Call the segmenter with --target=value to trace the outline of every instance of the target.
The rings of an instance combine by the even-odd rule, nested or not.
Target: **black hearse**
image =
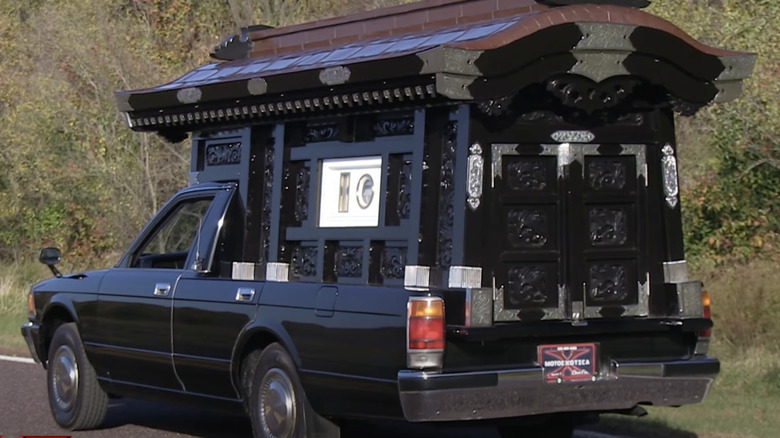
[[[190,185],[172,198],[150,222],[117,265],[109,269],[62,276],[53,267],[59,252],[48,248],[41,257],[58,275],[32,287],[29,322],[22,327],[34,357],[47,366],[50,406],[59,425],[70,429],[98,428],[105,415],[108,395],[146,397],[248,412],[256,437],[337,436],[342,419],[378,418],[425,422],[479,420],[496,422],[506,437],[522,422],[541,422],[547,436],[569,436],[574,423],[602,412],[639,413],[640,405],[673,406],[701,402],[720,367],[707,353],[710,327],[709,300],[698,281],[688,278],[682,240],[674,114],[690,115],[707,104],[735,99],[753,66],[753,55],[703,46],[666,21],[642,11],[643,1],[429,0],[391,8],[278,29],[251,26],[214,49],[214,61],[159,87],[115,93],[130,128],[192,143]]]

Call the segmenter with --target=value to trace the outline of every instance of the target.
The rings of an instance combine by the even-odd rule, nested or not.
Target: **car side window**
[[[205,215],[212,202],[212,198],[206,199],[201,198],[183,202],[176,207],[174,211],[170,213],[164,222],[153,232],[152,236],[135,254],[131,267],[152,268],[183,269],[190,249],[196,238]]]

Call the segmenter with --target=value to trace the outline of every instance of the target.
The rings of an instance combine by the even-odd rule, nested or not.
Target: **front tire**
[[[95,429],[101,425],[106,415],[108,404],[108,397],[99,385],[94,369],[86,357],[77,327],[75,323],[66,323],[56,329],[49,348],[47,372],[47,382],[49,403],[52,414],[57,424],[66,429],[73,430]]]
[[[249,413],[255,438],[305,438],[307,434],[307,417],[313,416],[313,412],[306,401],[295,366],[290,356],[280,344],[274,343],[264,349],[257,360],[257,368],[251,378],[251,384],[249,392]]]

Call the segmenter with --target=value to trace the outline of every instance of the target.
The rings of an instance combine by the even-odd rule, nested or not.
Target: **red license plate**
[[[594,380],[597,374],[597,347],[595,343],[581,343],[579,344],[570,344],[542,345],[538,347],[538,360],[543,369],[546,382],[561,382],[584,381]]]

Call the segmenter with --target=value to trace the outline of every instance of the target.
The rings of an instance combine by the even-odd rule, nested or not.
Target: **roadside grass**
[[[31,284],[46,277],[46,268],[39,263],[30,261],[14,262],[0,266],[0,352],[23,355],[27,354],[26,344],[21,335],[20,327],[27,319],[27,294]]]
[[[649,414],[641,419],[615,415],[604,415],[599,423],[588,428],[620,435],[645,438],[777,438],[780,425],[780,355],[755,350],[742,357],[721,356],[717,351],[712,352],[721,358],[722,364],[721,372],[707,397],[703,403],[676,408],[662,407],[646,407]]]
[[[696,265],[692,267],[692,278],[702,279],[712,299],[712,312],[715,325],[710,353],[721,361],[721,371],[704,403],[675,408],[647,407],[648,416],[638,419],[615,415],[602,415],[602,421],[591,427],[602,431],[645,438],[777,438],[780,428],[780,262],[776,256],[753,260],[743,265],[702,269],[697,273]]]

